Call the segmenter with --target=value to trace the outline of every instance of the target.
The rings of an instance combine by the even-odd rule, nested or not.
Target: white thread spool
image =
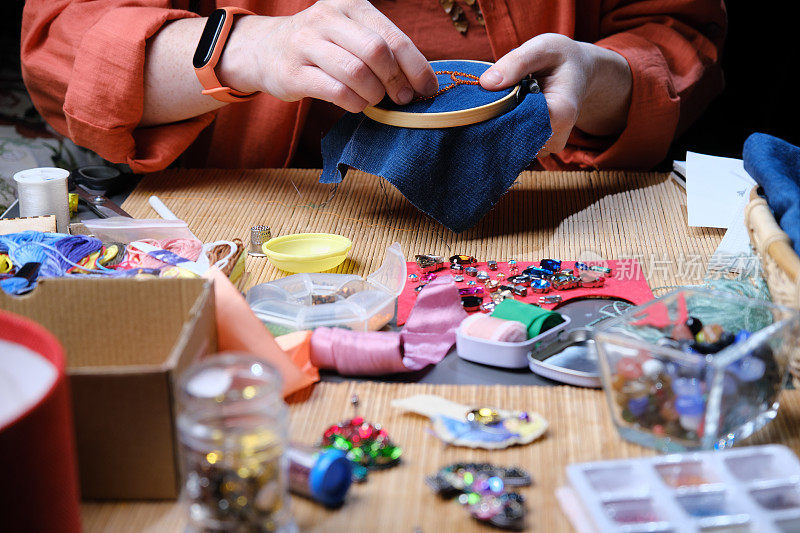
[[[17,172],[13,177],[17,185],[20,210],[20,216],[25,217],[55,215],[57,231],[61,233],[68,233],[70,220],[68,202],[68,187],[67,180],[70,174],[68,170],[52,167],[41,167]]]

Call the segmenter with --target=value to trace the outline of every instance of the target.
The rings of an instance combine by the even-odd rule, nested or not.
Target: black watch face
[[[209,63],[223,27],[227,13],[223,10],[219,9],[214,11],[209,17],[200,39],[193,58],[193,64],[194,68],[201,68]]]

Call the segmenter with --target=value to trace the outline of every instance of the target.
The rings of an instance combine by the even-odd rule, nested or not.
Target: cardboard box
[[[161,499],[178,497],[179,489],[175,408],[175,377],[194,360],[216,349],[213,291],[209,281],[201,279],[60,279],[42,280],[35,290],[21,297],[12,297],[0,292],[0,308],[31,318],[49,329],[62,343],[65,349],[72,393],[82,498],[87,499]]]

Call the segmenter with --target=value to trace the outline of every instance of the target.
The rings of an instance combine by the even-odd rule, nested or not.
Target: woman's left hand
[[[632,82],[631,71],[625,58],[616,52],[587,43],[579,42],[558,34],[542,34],[528,41],[499,59],[495,65],[487,70],[480,78],[481,85],[488,90],[498,90],[515,85],[527,75],[532,73],[537,80],[547,101],[553,135],[539,154],[558,153],[564,149],[574,126],[588,134],[598,136],[617,136],[625,127],[630,101]]]

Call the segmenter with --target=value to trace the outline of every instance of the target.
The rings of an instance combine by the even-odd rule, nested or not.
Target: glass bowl
[[[779,396],[788,376],[787,368],[792,351],[797,349],[800,318],[796,311],[764,301],[704,289],[681,289],[632,309],[619,317],[606,322],[595,331],[595,338],[603,384],[613,421],[623,438],[664,452],[725,448],[757,431],[775,417],[779,406]],[[699,339],[688,334],[687,317],[698,319],[706,328],[716,323],[732,343],[715,352],[714,331],[704,329]],[[673,341],[672,336],[683,337],[682,341]],[[725,345],[725,340],[721,335],[718,343]]]

